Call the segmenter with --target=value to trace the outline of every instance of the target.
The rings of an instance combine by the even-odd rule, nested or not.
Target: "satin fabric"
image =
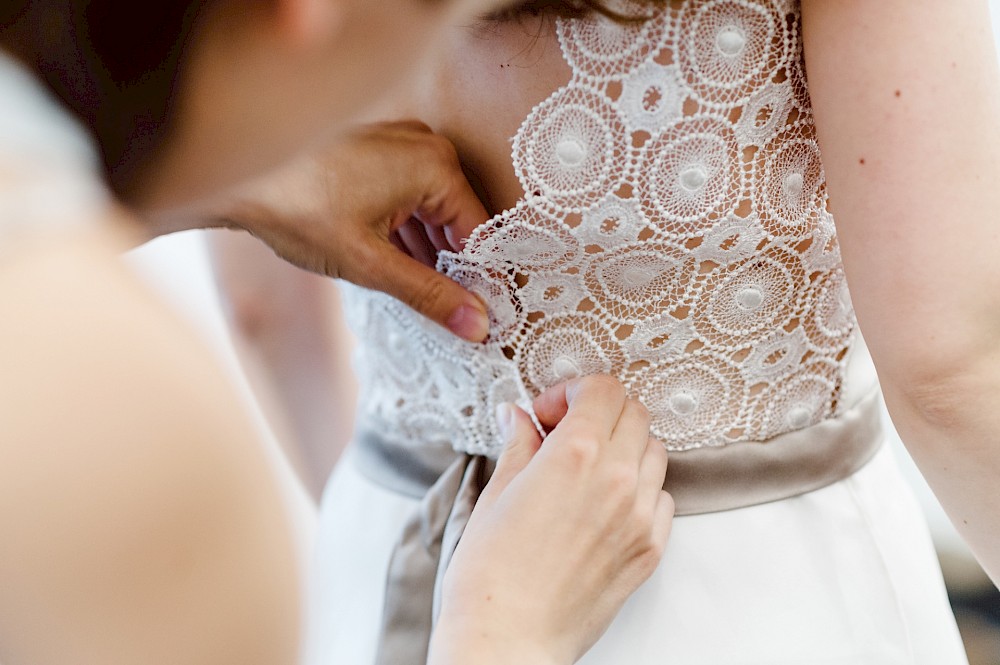
[[[900,475],[888,446],[859,471],[838,483],[795,497],[735,510],[677,517],[662,565],[628,601],[609,629],[580,665],[967,665],[920,509]],[[386,489],[359,472],[352,448],[330,481],[322,506],[317,546],[317,573],[312,582],[308,665],[372,665],[382,631],[387,571],[401,532],[419,509],[421,501]]]
[[[838,418],[829,419],[813,427],[780,435],[765,443],[741,443],[721,449],[702,449],[672,455],[664,486],[674,497],[678,515],[731,510],[799,495],[833,483],[854,473],[870,459],[879,445],[880,395],[876,389]],[[393,553],[388,574],[377,665],[422,665],[426,659],[443,576],[490,471],[488,459],[460,454],[425,493],[418,510],[405,527]],[[404,452],[381,440],[373,431],[359,437],[359,461],[372,462],[381,456],[380,479],[391,482],[393,472],[397,478],[392,488],[403,493],[420,483],[418,474],[426,474],[425,457],[408,460]],[[388,465],[388,450],[398,465]]]

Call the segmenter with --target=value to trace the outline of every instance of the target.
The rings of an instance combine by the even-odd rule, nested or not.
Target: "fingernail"
[[[512,404],[505,402],[497,405],[495,411],[495,418],[500,435],[504,442],[509,441],[513,433],[514,414]]]
[[[469,341],[478,342],[483,340],[488,332],[488,320],[485,313],[469,305],[462,305],[454,312],[448,320],[446,326],[453,333]]]

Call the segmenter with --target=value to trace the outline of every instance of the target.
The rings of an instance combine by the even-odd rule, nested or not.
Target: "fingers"
[[[428,238],[423,225],[416,220],[412,219],[402,225],[396,232],[402,244],[406,249],[408,254],[430,268],[436,267],[437,251]]]
[[[630,398],[626,400],[612,437],[611,445],[606,447],[606,453],[609,457],[616,458],[633,463],[642,461],[648,449],[650,418],[648,411],[638,400]]]
[[[450,244],[443,229],[439,227],[426,225],[421,225],[426,235],[426,236],[437,252],[444,251],[461,251],[461,247],[455,247]]]
[[[663,488],[664,481],[668,465],[668,455],[662,443],[655,438],[647,437],[646,443],[640,463],[637,493],[637,499],[640,503],[645,502],[651,504],[656,501]]]
[[[368,255],[355,273],[342,275],[348,280],[364,287],[381,291],[396,298],[419,313],[468,341],[481,342],[488,334],[488,319],[485,306],[479,298],[450,279],[400,251],[387,240],[379,241],[365,249]]]
[[[542,440],[529,416],[521,409],[509,403],[504,403],[498,407],[496,416],[498,427],[505,442],[505,446],[489,484],[494,492],[502,491],[530,462],[541,445]]]
[[[404,181],[421,189],[418,204],[412,212],[413,216],[430,227],[440,227],[448,246],[439,245],[437,237],[428,230],[428,235],[438,250],[445,249],[460,251],[470,233],[489,219],[489,215],[466,177],[453,144],[446,138],[433,132],[429,126],[417,120],[404,120],[373,125],[374,130],[392,138],[397,158],[397,166],[405,171]],[[420,147],[402,152],[398,149],[404,145]]]
[[[477,297],[450,280],[429,270],[436,265],[439,250],[460,250],[470,232],[488,219],[488,214],[465,177],[454,146],[446,138],[432,133],[429,127],[415,120],[373,125],[355,137],[346,139],[328,166],[332,183],[329,198],[336,205],[344,205],[343,214],[335,215],[373,232],[362,248],[353,244],[358,235],[349,236],[352,243],[338,274],[352,282],[388,293],[465,340],[481,342],[488,333],[488,319],[485,306]],[[368,179],[357,179],[357,171],[372,174]],[[408,258],[391,247],[401,248]]]
[[[652,541],[658,552],[662,553],[666,547],[672,527],[675,511],[675,506],[674,501],[671,495],[665,491],[660,490],[654,515],[652,534]]]
[[[572,433],[586,434],[604,439],[609,439],[616,427],[624,409],[626,398],[624,389],[620,382],[610,376],[596,375],[571,380],[550,388],[535,399],[533,407],[536,415],[545,428],[558,428],[569,434],[568,430],[572,429]]]
[[[430,176],[424,187],[426,192],[421,203],[413,213],[414,217],[430,227],[441,227],[450,249],[460,251],[464,248],[465,242],[474,229],[486,222],[490,216],[469,183],[462,170],[453,146],[446,141],[438,150],[439,155],[436,168],[423,171]]]

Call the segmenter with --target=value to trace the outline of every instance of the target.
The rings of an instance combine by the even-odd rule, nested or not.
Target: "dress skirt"
[[[968,665],[949,604],[921,510],[898,470],[890,449],[884,445],[871,461],[852,476],[818,490],[789,499],[721,512],[677,517],[665,557],[656,573],[635,593],[603,637],[580,662],[591,665]],[[321,510],[307,652],[308,665],[368,665],[375,660],[388,562],[398,536],[420,501],[384,488],[360,474],[349,450],[328,484]]]

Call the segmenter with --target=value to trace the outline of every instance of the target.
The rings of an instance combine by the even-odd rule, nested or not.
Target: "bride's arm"
[[[994,580],[1000,582],[1000,251],[1000,82],[987,0],[803,0],[803,23],[809,83],[837,227],[857,315],[874,358],[893,420],[913,457],[956,526]]]

